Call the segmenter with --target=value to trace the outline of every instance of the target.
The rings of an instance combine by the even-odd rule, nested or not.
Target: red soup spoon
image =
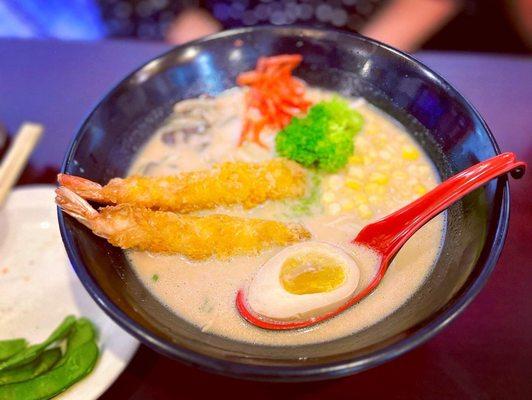
[[[380,264],[375,275],[369,284],[363,289],[357,292],[338,308],[318,316],[299,321],[290,321],[274,320],[257,315],[247,306],[245,290],[239,289],[236,298],[236,306],[242,317],[252,324],[261,328],[272,330],[288,330],[308,327],[333,317],[349,308],[367,296],[379,285],[393,258],[409,238],[425,224],[435,216],[466,195],[494,178],[509,172],[517,179],[523,176],[526,166],[524,162],[516,161],[515,154],[507,152],[477,164],[453,176],[416,200],[384,218],[366,226],[362,229],[352,243],[368,247],[380,256]]]

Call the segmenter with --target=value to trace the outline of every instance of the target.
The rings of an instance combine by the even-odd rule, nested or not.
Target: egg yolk
[[[333,290],[342,285],[345,280],[345,270],[341,263],[333,257],[322,253],[314,252],[298,255],[287,258],[282,265],[280,272],[280,280],[283,287],[287,292],[294,294],[308,294],[328,292]]]

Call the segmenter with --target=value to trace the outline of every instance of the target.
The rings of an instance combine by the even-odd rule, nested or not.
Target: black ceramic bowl
[[[63,168],[64,173],[79,175],[103,183],[116,176],[124,176],[135,154],[170,112],[174,102],[206,93],[215,94],[234,86],[237,73],[254,68],[258,56],[285,53],[301,53],[305,59],[295,73],[311,84],[348,95],[362,96],[401,122],[429,154],[443,179],[499,152],[496,142],[483,120],[465,99],[443,79],[411,57],[377,42],[359,36],[313,29],[263,27],[230,31],[176,48],[151,61],[127,77],[102,100],[82,125],[69,150]],[[485,283],[493,269],[502,248],[507,230],[509,210],[509,190],[504,177],[469,195],[449,209],[443,250],[431,275],[419,291],[403,306],[387,318],[359,333],[323,344],[288,347],[274,347],[241,343],[203,332],[170,312],[149,293],[131,270],[122,251],[97,237],[72,218],[59,213],[61,231],[68,254],[77,274],[87,290],[105,312],[121,326],[148,346],[166,355],[207,370],[243,378],[274,380],[317,380],[350,374],[381,364],[419,345],[438,332],[463,310]]]

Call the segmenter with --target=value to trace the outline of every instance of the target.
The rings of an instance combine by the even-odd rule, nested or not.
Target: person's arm
[[[378,40],[405,51],[411,52],[417,49],[435,33],[439,30],[456,15],[463,5],[460,0],[392,0],[370,20],[368,24],[362,29],[360,33],[371,38]]]
[[[525,43],[526,46],[530,49],[532,49],[532,1],[528,0],[508,0],[507,4],[510,10],[510,15],[515,24],[516,29]]]
[[[166,41],[173,44],[180,44],[203,37],[221,30],[222,26],[218,21],[205,10],[198,8],[189,8],[180,13],[170,26],[165,36]]]

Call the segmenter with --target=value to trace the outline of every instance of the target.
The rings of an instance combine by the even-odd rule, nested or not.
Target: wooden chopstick
[[[18,179],[24,168],[30,155],[37,144],[43,132],[43,126],[35,123],[24,123],[17,133],[11,145],[0,166],[0,207],[2,206],[9,192]]]

